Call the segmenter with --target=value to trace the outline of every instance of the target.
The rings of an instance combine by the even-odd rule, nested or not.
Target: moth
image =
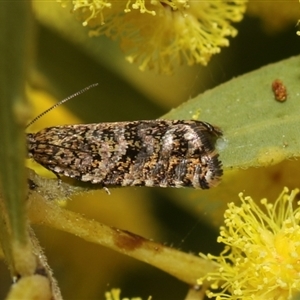
[[[170,120],[157,119],[126,122],[100,123],[56,126],[47,128],[35,133],[27,133],[27,140],[28,156],[55,174],[59,179],[61,175],[82,181],[100,185],[104,188],[114,186],[187,187],[207,189],[218,184],[223,173],[220,160],[214,146],[216,139],[222,135],[222,131],[208,123],[200,121]]]

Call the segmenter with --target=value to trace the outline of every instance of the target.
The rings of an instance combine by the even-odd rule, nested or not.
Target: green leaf
[[[0,112],[0,126],[1,130],[0,139],[0,181],[1,191],[7,212],[2,212],[4,217],[7,213],[9,218],[9,222],[2,220],[7,226],[11,226],[11,233],[14,239],[19,242],[25,243],[26,239],[25,237],[26,227],[25,219],[26,177],[24,165],[24,160],[26,152],[24,130],[25,124],[28,114],[28,108],[25,101],[25,81],[31,56],[33,27],[31,7],[29,1],[9,1],[1,3],[0,18],[0,102],[1,107]],[[1,234],[2,243],[4,235]]]
[[[266,197],[271,200],[276,199],[284,186],[292,188],[299,186],[299,182],[297,174],[299,169],[299,162],[295,158],[300,156],[300,141],[298,137],[300,130],[300,90],[299,86],[300,77],[299,73],[300,55],[262,68],[234,79],[202,94],[166,114],[164,117],[170,119],[194,119],[206,121],[223,129],[223,137],[217,141],[217,149],[223,165],[224,174],[218,187],[203,191],[195,190],[186,190],[167,191],[169,196],[192,213],[206,220],[213,226],[219,226],[223,221],[223,215],[228,202],[239,202],[238,193],[243,192],[256,200]],[[275,100],[271,86],[274,79],[280,79],[286,87],[288,95],[286,102],[279,102]]]
[[[300,141],[299,137],[300,127],[300,77],[299,73],[300,57],[298,56],[265,67],[234,79],[202,94],[178,107],[163,117],[170,119],[190,119],[194,117],[198,120],[203,120],[218,126],[223,130],[224,135],[217,145],[224,168],[241,168],[267,166],[275,164],[287,159],[300,156]],[[280,79],[287,88],[288,96],[286,102],[279,102],[275,100],[271,87],[272,83],[276,79]]]

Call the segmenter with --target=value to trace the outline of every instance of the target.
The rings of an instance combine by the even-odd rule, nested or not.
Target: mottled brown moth
[[[36,133],[27,133],[28,156],[55,174],[60,178],[61,175],[77,179],[84,182],[88,182],[106,187],[112,186],[187,187],[206,189],[217,185],[223,172],[214,145],[215,140],[222,135],[221,130],[205,122],[198,121],[170,120],[158,120],[70,125],[57,126],[46,128]]]

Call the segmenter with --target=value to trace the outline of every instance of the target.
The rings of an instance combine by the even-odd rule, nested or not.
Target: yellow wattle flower
[[[299,190],[295,189],[288,195],[289,189],[285,188],[273,205],[263,198],[260,203],[264,206],[264,211],[249,197],[243,197],[242,192],[239,196],[242,202],[241,208],[230,202],[225,213],[225,226],[221,228],[218,241],[227,245],[219,257],[200,254],[203,258],[213,261],[217,266],[217,271],[199,279],[197,284],[202,284],[205,279],[210,283],[210,290],[206,292],[209,298],[215,297],[220,300],[227,299],[244,299],[283,300],[292,299],[300,290],[300,202],[297,208],[293,210],[293,202]]]
[[[130,62],[138,63],[141,70],[154,69],[163,73],[171,73],[174,68],[183,63],[190,65],[198,63],[206,65],[212,55],[220,52],[220,48],[229,45],[228,37],[234,37],[238,31],[229,24],[233,22],[237,22],[241,20],[245,11],[246,0],[199,1],[189,0],[143,0],[121,1],[95,0],[73,0],[73,9],[84,25],[88,25],[94,28],[90,33],[94,35],[104,34],[112,38],[120,40],[121,47],[127,54],[126,59]]]

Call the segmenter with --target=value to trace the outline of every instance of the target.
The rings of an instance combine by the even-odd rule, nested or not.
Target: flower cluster
[[[237,22],[241,20],[245,11],[246,0],[195,1],[191,0],[130,0],[126,1],[92,0],[73,0],[73,9],[77,14],[78,18],[82,20],[83,24],[95,28],[89,32],[93,35],[105,34],[110,37],[119,39],[123,50],[127,53],[126,60],[138,63],[141,70],[152,69],[165,73],[170,73],[178,65],[184,63],[191,65],[198,63],[206,65],[212,55],[220,52],[220,47],[229,46],[228,36],[236,36],[237,30],[230,25],[231,22]]]
[[[281,299],[291,299],[300,289],[300,206],[293,210],[293,201],[299,190],[293,190],[289,195],[286,187],[274,204],[268,203],[266,199],[262,199],[260,203],[264,206],[265,212],[249,197],[243,197],[242,192],[239,196],[242,202],[241,207],[237,207],[234,203],[230,203],[225,213],[225,227],[221,227],[220,235],[218,241],[227,245],[220,257],[200,254],[204,258],[212,261],[218,265],[217,271],[199,279],[198,283],[202,284],[205,279],[210,283],[210,290],[206,292],[209,297],[216,297],[216,299],[262,299],[266,300]]]

